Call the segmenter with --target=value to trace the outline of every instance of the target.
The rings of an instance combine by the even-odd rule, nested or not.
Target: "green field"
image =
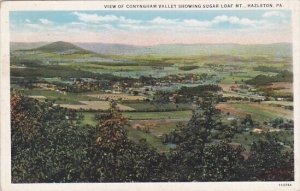
[[[156,119],[184,119],[189,120],[192,115],[192,111],[173,111],[171,112],[124,112],[122,113],[123,115],[131,120],[139,120]]]
[[[221,110],[225,112],[229,112],[233,114],[238,116],[243,117],[247,114],[250,114],[254,120],[261,122],[268,121],[272,120],[272,119],[280,117],[289,119],[293,119],[293,111],[289,110],[280,107],[272,106],[267,104],[263,104],[243,103],[228,103],[226,104],[222,104]]]
[[[276,117],[281,117],[290,119],[293,118],[292,114],[293,112],[288,110],[276,107],[264,106],[264,105],[238,104],[234,104],[233,106],[237,108],[241,109],[248,113],[252,115],[255,120],[259,121],[270,120],[275,118]]]
[[[169,103],[164,104],[152,103],[138,102],[134,103],[130,102],[122,102],[122,104],[133,108],[137,111],[145,111],[149,112],[158,111],[164,111],[187,110],[192,110],[193,108],[194,107],[190,104],[185,104],[179,103],[181,104]]]
[[[91,112],[82,112],[82,113],[84,117],[83,122],[82,120],[82,124],[87,125],[85,124],[90,125],[94,126],[98,124],[98,122],[95,118],[95,113]]]
[[[48,99],[51,100],[55,100],[55,103],[60,104],[79,104],[79,101],[95,101],[99,100],[99,99],[87,96],[85,93],[73,93],[67,92],[69,93],[64,94],[54,91],[50,90],[34,89],[25,89],[27,90],[23,90],[24,95],[35,95],[44,96]]]
[[[126,131],[127,129],[129,139],[133,141],[138,141],[141,139],[146,139],[147,142],[153,147],[157,149],[161,152],[164,152],[169,150],[168,146],[162,143],[161,139],[161,135],[169,133],[178,127],[176,126],[178,122],[176,121],[152,119],[150,119],[145,122],[144,120],[131,120],[127,126],[126,127]],[[98,124],[98,122],[94,117],[96,112],[81,112],[84,116],[82,123],[84,125],[88,124],[94,126]],[[151,127],[148,133],[142,130],[135,129],[134,127],[136,124],[140,124],[143,126],[146,124],[150,124]],[[162,113],[163,112],[158,112],[157,116]],[[152,117],[156,117],[154,116],[152,115]]]
[[[129,139],[130,139],[137,142],[138,141],[141,139],[145,139],[149,145],[150,145],[154,148],[161,152],[164,152],[169,150],[169,148],[161,142],[161,138],[158,137],[154,135],[149,133],[145,133],[141,131],[131,128],[133,127],[128,126],[126,129],[128,130],[128,135]]]

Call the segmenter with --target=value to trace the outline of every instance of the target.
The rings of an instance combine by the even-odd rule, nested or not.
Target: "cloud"
[[[267,28],[272,25],[266,17],[276,16],[275,15],[283,17],[285,15],[281,12],[277,11],[271,11],[266,13],[259,19],[252,19],[244,17],[233,16],[223,15],[219,15],[209,20],[189,19],[172,19],[164,18],[159,16],[148,20],[144,20],[130,19],[123,16],[109,15],[105,15],[91,14],[79,12],[73,12],[72,14],[77,16],[78,20],[81,22],[98,25],[100,27],[106,24],[110,24],[110,27],[125,29],[139,30],[160,29],[164,29],[168,27],[172,26],[172,30],[179,28],[185,27],[205,30],[215,27],[221,28],[225,26],[220,26],[220,24],[225,24],[236,25],[244,28],[255,27]],[[229,26],[233,29],[235,27]]]
[[[243,26],[247,26],[254,27],[265,23],[265,20],[252,20],[248,18],[241,18],[234,16],[220,15],[222,16],[217,16],[211,21],[213,24],[226,23],[239,25]]]
[[[262,16],[263,18],[278,17],[285,18],[285,14],[283,12],[275,11],[268,11],[270,12],[265,12]]]
[[[177,20],[173,19],[168,19],[160,17],[157,17],[149,21],[150,24],[165,25],[169,25],[176,24],[177,22]]]
[[[72,14],[77,16],[79,21],[85,22],[88,23],[97,24],[111,22],[117,22],[133,24],[134,23],[140,23],[141,21],[130,19],[126,19],[125,17],[121,16],[120,17],[113,15],[107,15],[101,16],[97,14],[89,14],[77,12],[73,12]]]
[[[96,14],[90,14],[75,12],[72,13],[78,17],[78,20],[89,23],[95,23],[106,22],[110,22],[118,20],[118,17],[114,15],[110,15],[100,16]]]
[[[53,22],[47,19],[42,18],[38,20],[40,21],[40,22],[45,25],[52,25],[53,23]]]
[[[146,45],[144,44],[175,43],[179,43],[199,42],[219,42],[224,36],[224,42],[233,42],[246,41],[252,35],[253,43],[256,42],[254,37],[264,34],[265,36],[262,41],[267,42],[287,41],[290,36],[290,21],[287,17],[283,18],[269,19],[270,17],[283,14],[285,12],[273,11],[263,13],[260,17],[247,17],[249,16],[219,14],[212,17],[197,18],[197,17],[192,18],[182,17],[170,18],[159,15],[148,19],[138,18],[133,18],[112,14],[108,14],[104,15],[84,12],[71,12],[67,14],[75,15],[72,21],[68,22],[57,22],[50,20],[46,17],[36,20],[29,17],[22,18],[23,23],[16,19],[10,26],[13,41],[22,41],[31,39],[33,41],[43,41],[43,39],[60,40],[64,39],[68,41],[120,43],[135,44]],[[283,37],[279,38],[282,33]]]
[[[213,24],[211,22],[207,21],[201,21],[194,19],[185,19],[187,20],[183,20],[183,24],[186,26],[191,27],[209,27]]]

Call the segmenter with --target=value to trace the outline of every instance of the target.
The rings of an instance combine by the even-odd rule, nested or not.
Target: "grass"
[[[91,93],[93,94],[88,94],[89,97],[92,97],[97,98],[101,100],[117,100],[115,101],[121,100],[134,101],[139,100],[143,100],[147,98],[144,96],[136,96],[123,93],[116,94],[112,93],[101,93],[95,94],[97,93]]]
[[[139,130],[133,129],[133,128],[129,126],[125,128],[128,130],[128,136],[130,140],[137,142],[141,139],[146,139],[147,143],[152,146],[152,147],[157,149],[158,151],[163,152],[168,151],[169,149],[167,146],[162,143],[160,138],[150,133],[145,133]]]
[[[82,93],[71,93],[63,94],[55,91],[38,89],[26,89],[23,91],[24,95],[35,95],[44,96],[48,99],[57,101],[54,103],[61,104],[77,104],[81,103],[79,101],[87,100],[90,101],[96,101],[100,99],[89,97],[86,94]]]
[[[109,110],[111,106],[109,101],[80,101],[80,104],[62,104],[59,106],[66,108],[78,110],[82,109],[87,110]],[[133,108],[126,106],[125,106],[121,104],[117,104],[118,108],[122,111],[130,111],[134,110]]]
[[[190,119],[192,115],[192,111],[174,111],[170,112],[123,112],[122,114],[126,117],[132,120],[139,120],[156,119]]]
[[[122,66],[92,66],[88,65],[83,68],[82,69],[86,71],[95,72],[105,72],[122,71],[142,71],[151,69],[151,67],[143,66],[126,66],[128,65]]]
[[[151,131],[151,133],[156,135],[159,136],[164,135],[162,134],[167,134],[178,128],[177,125],[176,127],[177,122],[168,122],[170,123],[158,124],[154,127],[156,128],[153,128]]]
[[[248,113],[252,115],[253,119],[260,121],[269,120],[278,117],[288,118],[288,119],[292,118],[292,112],[288,110],[281,108],[270,106],[262,104],[234,104],[235,107],[242,109]]]
[[[171,103],[167,104],[154,104],[142,102],[137,102],[133,103],[127,102],[122,102],[122,104],[133,108],[137,110],[135,111],[165,111],[185,110],[189,110],[193,109],[192,105],[190,104],[175,104]]]
[[[94,126],[98,124],[98,122],[94,117],[95,113],[91,112],[83,112],[82,114],[84,115],[84,119],[82,120],[82,124],[86,125],[84,124],[86,124]]]
[[[244,81],[254,78],[256,76],[261,74],[266,75],[275,75],[276,73],[269,72],[255,71],[254,71],[252,67],[243,67],[243,68],[236,71],[230,70],[232,69],[226,69],[221,75],[223,76],[223,80],[222,78],[221,83],[228,84],[234,83],[236,82],[240,83],[244,83]],[[230,73],[233,72],[232,74]]]
[[[290,119],[294,118],[293,117],[293,112],[289,110],[282,108],[273,106],[266,104],[247,103],[243,103],[239,102],[240,103],[232,103],[220,104],[220,109],[225,112],[229,112],[234,115],[241,117],[243,117],[247,114],[250,114],[252,118],[253,119],[260,122],[266,121],[270,121],[272,119],[279,117]]]

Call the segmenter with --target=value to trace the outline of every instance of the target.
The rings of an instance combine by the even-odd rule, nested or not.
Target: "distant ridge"
[[[82,54],[94,53],[91,51],[89,51],[79,47],[71,43],[66,42],[62,41],[57,41],[37,48],[34,50],[38,50],[46,52],[53,52],[70,53],[84,53]]]
[[[29,50],[30,46],[32,48],[30,50],[39,50],[49,52],[70,53],[76,52],[77,53],[83,53],[90,54],[96,53],[102,55],[130,55],[134,56],[139,55],[150,55],[171,57],[192,56],[208,56],[221,55],[242,56],[240,55],[255,56],[292,57],[292,44],[290,43],[257,44],[233,44],[235,43],[220,44],[164,44],[149,46],[138,46],[126,44],[119,44],[115,43],[111,44],[107,43],[97,43],[99,42],[91,43],[71,43],[60,41],[48,44],[42,44],[41,42],[39,47],[37,43],[21,43],[11,42],[11,50]]]
[[[92,51],[100,54],[117,55],[124,55],[133,54],[137,52],[138,50],[143,49],[146,47],[138,46],[123,44],[118,44],[100,43],[74,43],[78,46],[84,49]]]

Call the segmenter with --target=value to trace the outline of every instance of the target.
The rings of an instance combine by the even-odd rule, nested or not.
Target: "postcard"
[[[1,169],[1,191],[28,190],[188,190],[300,190],[299,157],[299,122],[300,86],[299,81],[300,1],[162,1],[9,1],[1,3],[1,92]]]

